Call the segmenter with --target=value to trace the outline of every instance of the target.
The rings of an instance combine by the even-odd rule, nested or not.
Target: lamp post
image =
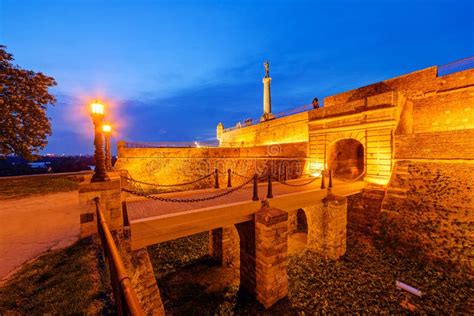
[[[102,182],[110,180],[106,172],[104,152],[103,149],[102,124],[104,113],[104,108],[103,104],[97,102],[91,103],[91,117],[93,121],[94,125],[95,136],[94,137],[95,153],[94,157],[95,161],[95,171],[92,177],[92,182]]]
[[[111,171],[112,169],[111,149],[110,144],[111,125],[107,124],[103,124],[102,129],[104,134],[105,142],[105,163],[106,171]]]

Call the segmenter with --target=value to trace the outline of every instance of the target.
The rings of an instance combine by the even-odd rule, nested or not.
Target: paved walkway
[[[149,217],[165,215],[186,211],[204,208],[219,205],[229,204],[238,202],[251,201],[253,194],[253,185],[248,185],[239,190],[223,197],[201,202],[183,203],[156,201],[143,198],[137,199],[134,197],[127,199],[127,212],[130,220],[135,220]],[[277,182],[273,182],[273,196],[275,197],[280,195],[319,189],[321,184],[321,180],[317,179],[310,184],[302,186],[288,186]],[[210,189],[204,190],[163,194],[157,195],[161,197],[176,198],[191,198],[212,196],[229,189]],[[259,183],[258,190],[259,199],[264,199],[267,194],[267,183]],[[308,183],[310,179],[289,180],[289,184],[298,185]],[[334,180],[334,186],[347,183],[338,180]]]
[[[24,263],[51,249],[58,249],[68,246],[77,240],[80,232],[79,217],[80,212],[78,195],[78,191],[72,191],[18,199],[0,200],[0,280],[4,279],[9,274]]]

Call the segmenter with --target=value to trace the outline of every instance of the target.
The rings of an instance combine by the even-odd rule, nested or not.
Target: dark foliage
[[[437,270],[431,266],[414,258],[401,257],[386,249],[380,243],[376,246],[362,236],[350,233],[348,240],[348,252],[338,261],[322,259],[318,254],[309,251],[290,257],[288,269],[289,281],[289,296],[267,310],[254,299],[238,290],[238,285],[231,283],[217,287],[212,284],[217,279],[225,280],[229,271],[218,267],[205,256],[207,244],[206,235],[201,234],[164,243],[155,247],[151,254],[161,293],[167,312],[178,315],[211,315],[215,314],[252,315],[375,314],[411,314],[401,304],[406,301],[415,306],[415,313],[426,314],[469,314],[474,307],[471,299],[474,295],[471,281],[459,278]],[[397,279],[421,290],[424,296],[419,298],[396,288],[395,283]]]
[[[16,154],[30,160],[37,152],[45,147],[47,143],[46,137],[51,134],[51,126],[50,121],[46,114],[48,105],[52,105],[56,102],[55,97],[48,92],[49,88],[56,85],[56,80],[41,73],[23,69],[18,66],[13,64],[13,56],[6,51],[5,46],[0,45],[0,106],[2,114],[0,117],[0,155]]]

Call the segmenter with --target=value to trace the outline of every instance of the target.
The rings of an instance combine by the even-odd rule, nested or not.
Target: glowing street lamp
[[[106,170],[111,172],[112,168],[111,150],[110,143],[111,125],[107,124],[103,124],[102,129],[104,134],[105,142],[105,162]]]
[[[102,182],[110,180],[106,172],[105,160],[103,148],[102,128],[102,124],[104,113],[104,105],[98,102],[91,103],[91,117],[93,121],[95,133],[94,137],[95,153],[94,157],[95,161],[95,171],[92,177],[92,182]]]

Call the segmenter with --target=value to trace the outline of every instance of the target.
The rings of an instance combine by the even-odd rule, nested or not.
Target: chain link
[[[317,180],[319,178],[316,178],[316,177],[312,179],[307,182],[300,184],[291,184],[283,180],[279,180],[275,177],[272,178],[276,180],[276,181],[284,185],[290,186],[293,187],[299,187],[303,186],[308,185]]]
[[[339,178],[337,179],[343,182],[350,183],[358,181],[365,176],[366,172],[365,171],[360,174],[360,175],[353,179],[347,179]]]
[[[252,177],[245,182],[238,186],[215,195],[197,198],[168,198],[157,196],[152,195],[148,193],[131,190],[123,188],[122,191],[135,195],[143,197],[150,199],[164,202],[181,203],[187,203],[200,202],[207,201],[219,198],[230,194],[242,188],[253,180]]]
[[[146,185],[156,187],[172,187],[183,186],[196,183],[201,181],[212,176],[215,173],[213,172],[198,179],[183,183],[175,184],[160,184],[150,183],[134,179],[130,176],[126,177],[122,177],[125,179],[136,184],[142,185]]]

